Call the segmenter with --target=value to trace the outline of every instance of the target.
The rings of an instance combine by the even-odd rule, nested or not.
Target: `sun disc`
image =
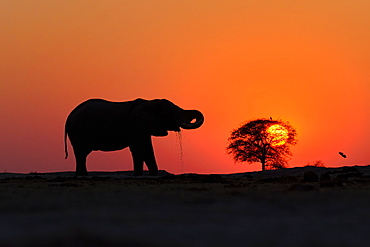
[[[271,145],[274,146],[278,146],[283,145],[285,144],[287,139],[288,139],[288,132],[285,127],[282,126],[278,124],[273,124],[275,125],[271,125],[267,130],[267,131],[270,135],[272,139],[271,140]]]

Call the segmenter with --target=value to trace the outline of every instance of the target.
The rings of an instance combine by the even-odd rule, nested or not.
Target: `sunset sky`
[[[168,0],[111,0],[107,1],[83,0],[1,0],[0,5],[0,141],[0,172],[29,172],[74,171],[74,156],[64,159],[63,131],[66,117],[75,106],[89,98],[101,98],[117,101],[132,100],[139,97],[145,99],[166,98],[185,109],[198,109],[205,115],[205,123],[201,128],[182,132],[183,164],[180,157],[179,143],[175,133],[163,138],[153,138],[158,167],[172,173],[229,173],[261,170],[261,164],[235,164],[226,153],[227,140],[232,130],[248,120],[270,117],[289,121],[298,131],[299,144],[291,149],[294,155],[289,163],[290,167],[301,166],[321,159],[327,167],[361,164],[370,164],[369,142],[370,138],[370,0],[287,1],[283,0],[227,0],[223,1],[193,0],[180,1]],[[87,167],[89,171],[101,171],[132,170],[130,150],[107,153],[97,152],[90,154]],[[339,150],[347,155],[346,160],[339,155]]]

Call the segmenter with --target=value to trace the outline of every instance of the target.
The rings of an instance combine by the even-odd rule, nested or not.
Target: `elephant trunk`
[[[185,110],[184,113],[185,113],[184,120],[180,125],[181,128],[186,129],[194,129],[198,128],[202,125],[204,121],[204,117],[203,115],[200,111],[196,110]],[[191,121],[195,119],[195,123]]]

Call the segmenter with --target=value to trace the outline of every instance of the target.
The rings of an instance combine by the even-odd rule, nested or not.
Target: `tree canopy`
[[[287,167],[287,163],[288,159],[292,154],[290,147],[297,144],[298,140],[296,138],[296,130],[289,124],[291,123],[282,120],[262,119],[255,119],[244,124],[240,127],[232,131],[229,141],[230,142],[227,148],[227,152],[231,155],[235,162],[246,162],[250,163],[259,162],[262,164],[262,170],[271,169],[278,169]]]

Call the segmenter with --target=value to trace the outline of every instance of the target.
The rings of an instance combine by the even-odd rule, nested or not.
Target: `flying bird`
[[[271,116],[270,119],[271,120],[273,120]]]
[[[340,155],[344,158],[348,157],[342,152],[339,152]]]

